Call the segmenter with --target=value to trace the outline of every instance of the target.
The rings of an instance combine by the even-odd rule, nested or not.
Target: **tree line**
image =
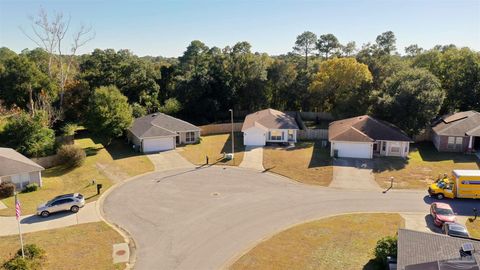
[[[178,116],[197,124],[202,124],[228,120],[228,109],[250,112],[269,107],[285,111],[321,111],[330,112],[338,118],[369,114],[397,125],[411,135],[416,134],[438,115],[450,112],[468,110],[480,110],[480,53],[468,48],[459,48],[454,45],[440,46],[425,50],[414,44],[405,48],[405,55],[398,54],[394,32],[388,31],[377,36],[374,42],[365,44],[358,49],[354,41],[342,45],[333,34],[316,35],[311,32],[303,32],[293,42],[292,51],[275,57],[264,53],[253,52],[249,43],[244,41],[224,48],[209,47],[199,40],[193,40],[179,58],[139,57],[127,50],[99,49],[84,55],[59,55],[44,48],[27,49],[18,54],[7,48],[0,48],[0,97],[4,111],[15,109],[24,112],[23,121],[41,122],[43,128],[55,130],[57,134],[65,123],[75,123],[85,125],[100,134],[112,138],[120,135],[131,122],[132,118],[159,111]],[[65,81],[59,80],[61,71],[70,60],[69,75]],[[52,52],[59,63],[52,66]],[[1,140],[9,140],[8,136]]]

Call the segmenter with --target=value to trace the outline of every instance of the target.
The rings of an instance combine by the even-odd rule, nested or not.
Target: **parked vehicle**
[[[456,218],[455,214],[452,209],[448,204],[436,202],[432,203],[430,209],[430,213],[432,217],[435,224],[436,225],[440,227],[441,226],[446,222],[455,222]]]
[[[58,196],[47,202],[43,204],[38,206],[37,211],[37,215],[44,217],[48,217],[52,213],[63,211],[71,211],[75,213],[79,211],[85,204],[85,200],[83,195],[78,193],[74,193],[72,194],[67,194]]]
[[[445,222],[442,227],[442,232],[447,235],[455,237],[468,238],[470,238],[468,231],[465,226],[458,223],[446,222]]]
[[[438,199],[449,198],[467,198],[480,199],[480,170],[454,170],[450,178],[446,177],[438,180],[434,183],[429,186],[428,192],[430,196],[434,196]]]

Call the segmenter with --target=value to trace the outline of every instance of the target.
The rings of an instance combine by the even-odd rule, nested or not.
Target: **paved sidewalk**
[[[42,218],[35,215],[22,216],[20,221],[21,225],[21,229],[23,233],[39,231],[60,228],[80,224],[101,221],[100,216],[97,211],[96,202],[90,202],[85,205],[78,213],[64,212],[53,214],[46,218]],[[16,217],[0,217],[0,236],[2,236],[18,234],[18,229]]]
[[[329,186],[330,187],[345,189],[360,190],[380,190],[380,188],[375,181],[370,164],[361,160],[353,159],[336,159],[333,163],[333,177],[332,181]]]
[[[238,166],[240,167],[252,169],[260,171],[264,171],[263,162],[263,147],[259,146],[246,146],[242,163]]]
[[[175,150],[169,150],[171,151],[159,152],[161,153],[151,154],[147,155],[155,167],[155,171],[162,171],[178,169],[189,168],[195,168],[195,166],[189,162],[184,158]]]

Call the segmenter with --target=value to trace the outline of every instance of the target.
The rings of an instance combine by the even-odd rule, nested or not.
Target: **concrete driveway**
[[[380,190],[380,188],[375,181],[374,176],[372,172],[372,166],[371,161],[367,160],[355,159],[338,158],[333,161],[333,177],[332,181],[329,186],[335,188],[358,190]]]
[[[22,232],[25,233],[46,230],[60,228],[73,225],[92,222],[96,222],[101,220],[101,218],[97,211],[97,206],[96,208],[97,201],[88,203],[77,213],[68,212],[63,212],[52,214],[46,218],[39,217],[35,215],[22,216],[20,221]],[[11,235],[18,234],[18,229],[16,217],[0,217],[0,236]]]
[[[127,183],[113,191],[104,201],[104,216],[110,221],[119,225],[131,233],[137,244],[137,258],[136,269],[192,269],[205,270],[226,268],[238,258],[242,253],[255,246],[259,241],[295,224],[335,214],[355,212],[415,212],[428,213],[431,200],[424,191],[402,191],[392,190],[385,194],[380,191],[359,191],[335,189],[303,185],[272,174],[237,168],[212,166],[200,169],[180,170],[152,173]],[[452,207],[461,215],[463,209],[471,209],[475,201],[451,201]]]
[[[166,151],[147,155],[155,167],[155,171],[161,171],[177,169],[188,168],[195,168],[195,166],[189,162],[184,158],[175,150]]]
[[[245,149],[244,156],[242,162],[239,166],[243,168],[247,168],[252,169],[259,171],[264,171],[263,162],[263,147],[259,146],[246,146]]]

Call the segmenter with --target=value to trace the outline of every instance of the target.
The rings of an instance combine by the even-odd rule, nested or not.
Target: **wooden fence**
[[[300,140],[327,140],[328,138],[328,129],[307,129],[303,130],[298,130],[297,134],[297,138]]]
[[[59,165],[59,160],[57,155],[56,154],[54,155],[36,158],[31,158],[32,161],[47,169],[48,168],[50,168]]]
[[[323,120],[332,121],[334,120],[334,116],[333,118],[332,114],[325,112],[306,112],[300,111],[302,112],[297,112],[299,113],[302,120],[310,121]]]
[[[414,142],[420,142],[427,141],[431,141],[431,128],[427,128],[427,129],[420,131],[420,133],[414,136],[413,137]]]
[[[232,124],[230,123],[226,123],[222,124],[213,124],[201,126],[198,127],[201,129],[201,135],[221,134],[226,133],[230,133],[232,130]],[[240,132],[243,124],[243,122],[236,122],[238,123],[233,123],[233,126],[234,132]]]

